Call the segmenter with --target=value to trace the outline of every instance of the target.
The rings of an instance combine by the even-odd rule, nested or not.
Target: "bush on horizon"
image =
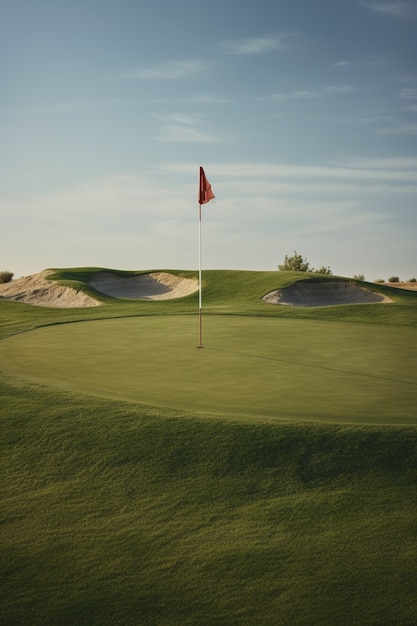
[[[333,273],[330,268],[323,265],[318,269],[313,269],[307,259],[302,257],[302,255],[294,251],[294,255],[290,257],[285,254],[284,263],[278,266],[279,271],[290,271],[309,272],[322,274],[327,275],[332,275]]]
[[[9,271],[0,271],[0,284],[4,284],[10,282],[12,279],[14,275],[15,274]]]

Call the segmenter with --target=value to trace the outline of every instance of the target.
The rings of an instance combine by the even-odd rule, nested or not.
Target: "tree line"
[[[278,269],[281,271],[288,271],[309,272],[329,275],[333,275],[332,270],[328,267],[323,266],[317,269],[311,267],[310,262],[295,250],[293,256],[286,255],[282,264],[278,265]],[[387,282],[394,283],[398,283],[401,282],[399,276],[390,276]],[[365,277],[363,274],[353,275],[353,279],[365,281]],[[382,283],[386,282],[384,279],[378,279],[373,282]],[[408,282],[417,282],[417,278],[411,278]]]

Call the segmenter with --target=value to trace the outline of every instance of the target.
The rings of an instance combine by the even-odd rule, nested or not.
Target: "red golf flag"
[[[211,186],[207,179],[204,170],[200,165],[200,173],[199,196],[199,205],[207,203],[212,199],[216,197],[215,196],[211,188]]]

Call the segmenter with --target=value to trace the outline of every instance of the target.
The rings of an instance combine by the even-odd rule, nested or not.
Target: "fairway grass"
[[[8,382],[0,379],[0,390],[9,410],[2,412],[2,517],[0,617],[1,625],[158,624],[166,626],[198,625],[355,624],[414,624],[417,616],[415,522],[417,437],[415,429],[287,423],[261,424],[253,422],[218,420],[189,412],[155,409]]]
[[[335,626],[414,626],[417,622],[417,559],[416,294],[397,294],[392,305],[361,305],[311,309],[271,306],[259,301],[263,294],[296,280],[288,272],[206,272],[205,285],[204,348],[199,350],[195,295],[165,303],[119,301],[105,297],[95,309],[51,310],[0,300],[0,469],[1,475],[0,626]],[[95,268],[55,271],[59,279],[81,288]]]
[[[383,327],[356,324],[299,320],[254,318],[216,315],[204,319],[204,350],[198,350],[196,320],[190,316],[142,317],[50,326],[9,338],[0,343],[0,361],[6,372],[60,387],[152,405],[223,414],[244,415],[281,419],[310,419],[338,422],[401,424],[416,423],[417,389],[416,356],[417,328],[398,328],[395,334],[388,334]]]

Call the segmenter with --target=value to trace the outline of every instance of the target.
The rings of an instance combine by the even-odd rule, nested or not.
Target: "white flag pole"
[[[205,204],[215,197],[210,184],[206,178],[203,168],[200,165],[199,190],[199,343],[198,348],[203,348],[202,341],[202,280],[201,257],[201,236],[202,212],[201,205]]]
[[[203,348],[202,341],[202,273],[201,258],[202,254],[201,235],[202,216],[201,203],[199,205],[199,343],[198,348]]]

